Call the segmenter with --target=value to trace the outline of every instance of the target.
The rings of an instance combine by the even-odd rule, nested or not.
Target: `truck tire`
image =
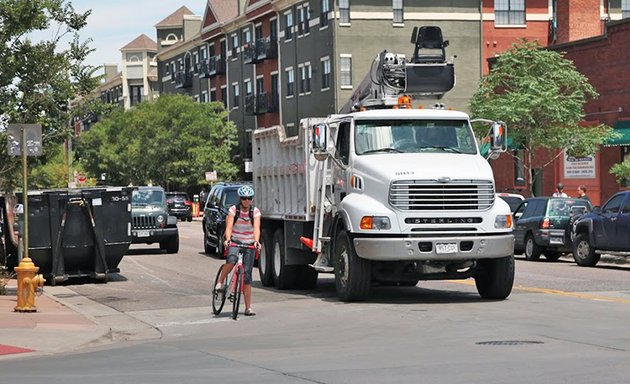
[[[600,255],[596,253],[594,248],[590,246],[588,237],[588,233],[581,232],[577,235],[573,243],[573,256],[576,263],[580,266],[587,266],[592,267],[596,265],[600,259]]]
[[[531,261],[538,261],[543,250],[542,247],[538,246],[535,241],[533,234],[529,233],[526,237],[525,244],[525,249],[524,253],[526,260]]]
[[[179,248],[179,236],[175,236],[168,240],[166,244],[166,252],[169,254],[173,254],[178,252]]]
[[[261,249],[259,258],[258,263],[258,267],[260,279],[263,286],[268,287],[272,287],[274,284],[274,277],[272,271],[271,253],[269,251],[269,238],[267,229],[262,229],[260,237]]]
[[[510,294],[513,286],[515,270],[514,256],[511,255],[506,257],[494,259],[483,259],[477,261],[477,270],[474,277],[477,289],[481,297],[485,299],[500,300],[507,298]]]
[[[285,258],[284,235],[282,228],[278,228],[274,233],[272,243],[272,260],[271,260],[273,279],[276,287],[281,290],[284,290],[292,288],[296,279],[295,274],[295,270],[289,266],[285,266]]]
[[[362,301],[369,295],[371,279],[371,265],[369,261],[362,259],[356,255],[350,238],[348,234],[345,230],[340,230],[336,236],[334,246],[333,263],[335,274],[336,291],[340,299],[345,302]]]

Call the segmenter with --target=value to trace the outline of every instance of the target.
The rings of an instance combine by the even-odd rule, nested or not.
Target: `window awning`
[[[607,140],[602,144],[607,147],[614,146],[630,146],[630,120],[626,120],[624,121],[619,121],[615,124],[614,128],[614,132],[620,135],[615,138]]]

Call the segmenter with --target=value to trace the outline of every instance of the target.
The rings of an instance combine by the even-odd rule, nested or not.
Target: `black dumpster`
[[[29,255],[49,283],[54,284],[64,281],[71,277],[91,277],[106,283],[108,273],[119,272],[118,266],[131,243],[131,198],[133,187],[104,187],[96,188],[28,191],[29,237]],[[18,194],[18,202],[22,203],[22,196]]]

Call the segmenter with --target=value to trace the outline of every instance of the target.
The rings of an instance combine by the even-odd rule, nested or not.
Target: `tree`
[[[90,11],[81,14],[74,11],[72,5],[63,0],[2,0],[0,4],[0,148],[0,190],[11,191],[19,184],[21,167],[19,159],[9,157],[6,150],[6,123],[38,123],[42,125],[43,133],[44,155],[38,158],[29,158],[30,165],[35,166],[46,163],[51,157],[58,156],[57,149],[62,142],[70,137],[70,113],[68,105],[69,101],[78,95],[86,94],[97,86],[99,79],[93,75],[98,68],[84,65],[83,61],[92,50],[88,47],[89,41],[80,42],[78,33],[86,24]],[[37,42],[31,40],[31,35],[38,31],[46,31],[45,35],[51,35],[50,39]],[[68,48],[62,49],[66,43]]]
[[[522,40],[497,58],[496,64],[487,76],[482,79],[479,88],[471,100],[470,110],[473,115],[507,122],[508,134],[512,139],[514,144],[526,150],[527,160],[525,164],[529,173],[529,187],[532,192],[534,177],[533,173],[536,151],[542,148],[558,152],[552,161],[545,164],[537,164],[543,168],[550,164],[565,150],[569,156],[586,156],[593,155],[604,140],[614,135],[611,128],[604,125],[586,127],[582,125],[584,117],[584,105],[588,99],[599,97],[596,91],[590,84],[587,78],[578,71],[570,60],[564,58],[562,53],[545,49],[536,42]],[[480,136],[487,132],[477,131]]]
[[[145,185],[150,182],[169,188],[182,188],[204,184],[205,171],[216,170],[223,180],[231,180],[236,176],[238,169],[231,161],[232,151],[236,144],[236,126],[227,120],[227,113],[221,103],[196,103],[189,96],[164,94],[155,101],[144,102],[128,111],[117,110],[97,123],[88,131],[79,137],[77,153],[80,162],[89,174],[96,176],[106,172],[108,184],[117,185]]]
[[[626,160],[618,164],[613,165],[610,169],[610,173],[616,176],[616,181],[626,186],[630,180],[630,160]]]

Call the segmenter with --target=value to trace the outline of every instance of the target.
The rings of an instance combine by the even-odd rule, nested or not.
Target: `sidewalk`
[[[13,308],[17,305],[16,288],[16,281],[12,280],[7,287],[8,295],[0,295],[0,359],[66,352],[88,347],[129,340],[140,340],[161,338],[161,334],[158,330],[125,314],[81,296],[63,286],[45,286],[43,294],[36,297],[35,304],[38,311],[29,313],[15,312]]]

